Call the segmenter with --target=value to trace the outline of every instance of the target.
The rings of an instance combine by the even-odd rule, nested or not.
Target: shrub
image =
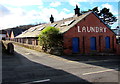
[[[62,46],[62,35],[59,30],[60,29],[53,27],[49,26],[45,28],[40,32],[40,33],[38,37],[38,39],[40,43],[40,44],[42,47],[42,49],[46,52],[49,48],[50,50],[57,46],[58,48],[58,46]]]

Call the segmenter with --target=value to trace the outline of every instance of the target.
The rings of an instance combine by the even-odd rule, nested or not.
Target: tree
[[[91,10],[93,11],[97,14],[99,14],[99,12],[98,7],[96,7]]]
[[[81,11],[82,14],[86,13],[90,11],[94,11],[99,17],[100,18],[106,23],[104,24],[110,25],[115,24],[113,23],[117,21],[117,18],[110,12],[108,8],[103,8],[103,9],[99,11],[98,8],[99,7],[95,7],[91,10],[91,9],[86,10],[88,11]]]
[[[91,10],[94,11],[106,24],[111,25],[118,20],[117,19],[111,12],[110,12],[108,8],[103,8],[103,9],[99,11],[98,8],[99,7],[96,7]]]
[[[40,44],[42,47],[42,48],[45,52],[49,49],[53,49],[52,48],[57,46],[61,46],[62,42],[62,35],[60,33],[58,28],[53,27],[49,26],[50,27],[47,27],[41,31],[38,37],[38,39],[40,43]]]

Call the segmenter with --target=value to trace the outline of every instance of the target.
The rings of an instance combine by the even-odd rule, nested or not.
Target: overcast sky
[[[98,6],[99,9],[101,9],[105,7],[109,8],[112,13],[117,17],[118,17],[118,1],[120,0],[45,0],[47,1],[43,0],[0,0],[0,30],[3,29],[9,28],[21,25],[34,24],[38,23],[49,22],[49,18],[52,13],[53,17],[54,15],[55,21],[60,20],[64,18],[72,17],[74,14],[74,9],[76,4],[80,7],[80,11],[83,11],[94,8],[94,7]],[[117,22],[111,27],[114,28],[119,24]]]

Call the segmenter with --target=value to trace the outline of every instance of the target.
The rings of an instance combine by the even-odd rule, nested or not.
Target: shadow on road
[[[120,56],[112,55],[107,56],[109,55],[102,55],[104,56],[100,55],[76,55],[72,54],[74,55],[67,55],[59,56],[57,57],[61,57],[68,60],[72,61],[76,61],[77,62],[89,64],[102,67],[111,69],[115,69],[118,68],[117,72],[118,71],[119,71],[120,66],[119,62]],[[57,56],[56,54],[55,56]]]
[[[86,83],[84,84],[92,84],[90,83],[89,82],[74,75],[64,71],[63,70],[55,69],[51,67],[31,61],[30,60],[26,58],[22,55],[16,52],[12,55],[9,55],[5,53],[2,54],[2,84],[19,84],[29,82],[41,80],[50,79],[50,81],[48,81],[48,84],[50,83],[61,82],[81,82],[82,84]]]

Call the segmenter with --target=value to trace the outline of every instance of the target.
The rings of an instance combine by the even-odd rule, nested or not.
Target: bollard
[[[8,43],[7,46],[7,51],[9,54],[13,54],[14,52],[14,45],[12,43]]]

